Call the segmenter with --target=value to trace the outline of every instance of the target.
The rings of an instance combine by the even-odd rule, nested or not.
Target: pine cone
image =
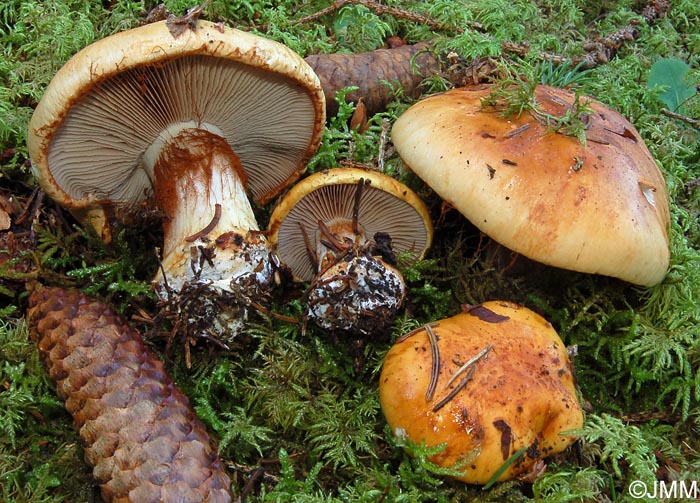
[[[230,482],[204,427],[189,404],[189,400],[166,373],[163,364],[153,352],[145,346],[139,333],[103,303],[91,299],[76,291],[57,288],[42,288],[31,294],[27,316],[32,336],[37,341],[42,359],[57,387],[57,393],[63,399],[84,444],[86,461],[93,467],[93,474],[100,485],[104,502],[204,502],[231,502]]]
[[[439,60],[429,51],[430,45],[425,43],[405,45],[392,49],[379,49],[369,52],[357,54],[323,54],[306,56],[305,60],[319,77],[326,99],[327,116],[337,115],[339,107],[335,99],[337,91],[349,86],[358,86],[359,90],[346,94],[346,100],[357,103],[362,97],[368,117],[384,110],[394,99],[394,92],[385,82],[398,82],[406,96],[416,97],[420,94],[422,81],[428,76],[439,72]]]

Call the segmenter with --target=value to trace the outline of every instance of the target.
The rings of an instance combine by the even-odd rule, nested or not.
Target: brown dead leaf
[[[501,451],[504,461],[508,459],[510,454],[511,444],[512,439],[511,426],[504,420],[500,419],[493,422],[493,426],[499,431],[501,432]]]
[[[362,133],[366,131],[368,127],[367,122],[367,113],[366,106],[364,102],[364,98],[360,97],[357,104],[350,121],[350,130],[357,130],[358,133]]]
[[[480,304],[478,305],[463,305],[462,308],[465,313],[478,317],[480,320],[491,323],[500,323],[511,319],[507,316],[500,315],[489,309]]]
[[[3,209],[0,209],[0,231],[4,231],[9,229],[11,225],[11,218],[9,214]]]

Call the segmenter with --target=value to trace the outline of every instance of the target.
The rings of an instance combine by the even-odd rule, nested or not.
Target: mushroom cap
[[[392,140],[402,160],[446,201],[457,209],[482,231],[504,246],[536,261],[565,269],[612,276],[637,284],[650,286],[662,282],[669,264],[669,197],[663,176],[636,129],[620,114],[587,97],[581,99],[594,111],[588,117],[585,146],[575,137],[558,133],[539,122],[529,113],[504,119],[497,108],[481,106],[490,91],[489,86],[467,86],[425,99],[410,107],[396,122],[392,131]],[[544,112],[561,117],[576,99],[571,91],[538,85],[534,96]]]
[[[239,157],[249,180],[249,189],[256,200],[264,204],[300,175],[319,144],[325,118],[325,101],[318,77],[300,56],[282,44],[242,31],[201,20],[175,38],[164,21],[146,25],[101,39],[77,53],[59,70],[46,90],[31,119],[28,137],[28,144],[34,170],[44,191],[60,204],[74,211],[78,219],[91,220],[96,230],[102,232],[106,224],[105,206],[133,208],[153,192],[153,163],[160,147],[180,130],[187,127],[204,128],[225,138]]]
[[[430,400],[425,397],[431,379],[432,353],[427,331],[422,330],[397,342],[388,352],[384,361],[379,383],[380,403],[387,422],[395,434],[406,436],[415,443],[425,442],[428,447],[446,444],[445,449],[430,459],[439,466],[465,471],[458,479],[468,483],[485,484],[506,461],[523,447],[528,449],[498,479],[505,480],[536,471],[539,461],[568,447],[575,439],[574,435],[560,433],[582,427],[583,415],[577,397],[572,368],[565,346],[552,326],[544,319],[529,309],[509,302],[491,301],[439,322],[432,329],[436,337],[440,364],[435,390]],[[481,353],[490,345],[490,350],[476,361],[471,379],[443,407],[433,410],[470,372],[462,372],[448,385],[459,368]]]
[[[379,232],[387,233],[391,238],[393,252],[414,252],[416,259],[422,258],[432,242],[433,228],[428,209],[418,195],[399,181],[382,173],[355,168],[335,168],[312,174],[295,184],[278,202],[270,218],[269,229],[269,240],[276,245],[280,260],[287,265],[298,280],[311,281],[318,273],[308,255],[304,235],[300,226],[304,228],[314,250],[316,249],[318,237],[316,231],[319,219],[327,224],[339,219],[352,219],[355,192],[360,179],[365,181],[357,219],[369,239]]]

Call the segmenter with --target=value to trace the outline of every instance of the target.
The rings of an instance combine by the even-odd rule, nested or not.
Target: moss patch
[[[156,319],[158,304],[149,287],[157,266],[158,231],[126,227],[109,248],[84,232],[66,212],[45,199],[37,206],[25,142],[28,119],[54,73],[71,55],[91,41],[144,22],[154,1],[5,1],[0,10],[0,203],[17,204],[10,230],[0,230],[0,417],[0,499],[9,503],[29,501],[93,501],[95,491],[72,426],[41,366],[23,323],[25,283],[33,281],[74,286],[107,299],[141,328],[219,441],[221,455],[233,476],[235,492],[247,501],[616,501],[627,496],[629,482],[667,477],[689,481],[700,472],[700,136],[700,97],[696,93],[685,102],[682,117],[672,117],[647,81],[651,67],[659,58],[674,57],[689,64],[688,85],[700,85],[700,4],[693,0],[674,1],[667,13],[650,24],[643,19],[644,2],[534,1],[387,1],[380,10],[372,1],[332,4],[328,1],[210,1],[202,16],[278,40],[304,55],[321,52],[357,52],[383,46],[390,35],[411,42],[434,39],[438,51],[455,51],[467,65],[493,56],[523,77],[563,85],[571,83],[627,116],[638,128],[665,174],[672,200],[671,267],[664,283],[645,290],[610,279],[560,271],[505,270],[489,253],[475,228],[407,171],[386,143],[386,129],[411,102],[397,89],[386,111],[368,118],[368,127],[362,133],[347,126],[356,108],[346,103],[329,123],[311,171],[348,163],[377,167],[411,185],[429,204],[436,227],[436,241],[427,259],[403,270],[410,288],[405,311],[396,319],[391,333],[363,343],[326,334],[312,327],[303,335],[299,325],[277,316],[260,315],[228,352],[200,341],[193,349],[189,369],[177,338],[170,340],[168,322]],[[378,404],[377,381],[382,359],[392,341],[411,328],[457,312],[461,303],[476,303],[501,298],[524,304],[549,318],[567,344],[578,347],[575,364],[587,417],[578,447],[556,458],[534,484],[516,481],[493,485],[488,491],[454,482],[425,462],[429,453],[422,445],[406,446],[387,430]],[[576,65],[554,65],[548,54],[573,62],[596,37],[603,38],[632,23],[636,37],[621,42],[610,59],[586,70]],[[301,317],[303,284],[280,291],[273,311],[288,317]],[[171,13],[184,14],[192,3],[175,0],[164,3]],[[431,77],[431,92],[450,87],[449,79]],[[258,208],[263,227],[270,208]],[[32,218],[19,220],[25,209]]]

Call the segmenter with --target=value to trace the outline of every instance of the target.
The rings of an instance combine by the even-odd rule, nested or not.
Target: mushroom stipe
[[[300,176],[318,147],[325,122],[325,102],[319,78],[302,58],[284,45],[253,34],[201,20],[192,15],[172,33],[173,23],[157,22],[106,37],[79,51],[56,73],[33,114],[27,139],[33,168],[46,194],[72,211],[78,220],[108,242],[112,235],[111,221],[136,213],[135,208],[154,207],[162,217],[164,240],[160,270],[153,281],[155,290],[165,303],[180,304],[180,298],[193,308],[178,321],[187,333],[197,332],[199,337],[232,339],[243,329],[251,306],[264,306],[276,280],[279,263],[265,236],[261,235],[249,195],[258,203],[266,203]]]

